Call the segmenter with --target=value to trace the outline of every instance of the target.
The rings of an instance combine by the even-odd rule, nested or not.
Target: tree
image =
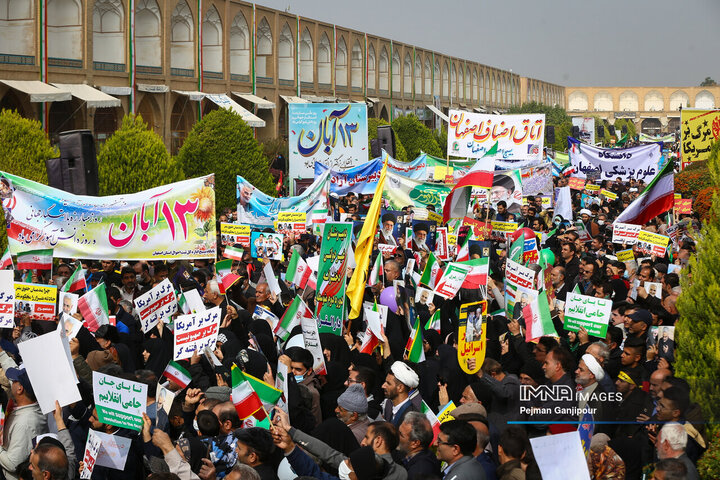
[[[720,257],[717,253],[720,249],[720,196],[716,194],[713,199],[711,214],[698,236],[696,255],[690,259],[689,266],[684,269],[681,279],[682,292],[677,303],[680,317],[676,324],[675,335],[676,345],[676,374],[688,381],[693,400],[699,403],[709,424],[715,426],[720,419],[720,350],[717,343],[720,336],[720,302]],[[709,169],[714,186],[720,186],[720,142],[715,142],[708,161]]]
[[[236,175],[240,175],[262,192],[272,195],[275,187],[263,149],[254,137],[252,129],[234,112],[221,108],[211,112],[195,124],[178,153],[177,158],[186,175],[194,177],[215,173],[216,204],[218,211],[225,208],[233,208],[237,205],[236,192]]]
[[[637,130],[635,124],[631,119],[624,118],[616,119],[614,124],[616,131],[616,136],[620,139],[624,136],[622,132],[622,128],[624,125],[627,129],[628,138],[634,138],[637,134]]]
[[[374,118],[368,118],[368,157],[371,161],[373,158],[371,146],[371,141],[377,137],[377,127],[383,125],[390,125],[388,122],[382,119]],[[395,154],[394,158],[399,161],[406,162],[408,161],[407,153],[400,139],[394,129],[396,141],[395,146]]]
[[[710,76],[706,77],[700,85],[701,87],[712,86],[716,86],[717,84],[718,83],[711,78]]]
[[[45,160],[59,156],[58,151],[52,147],[47,136],[43,130],[39,122],[23,118],[16,111],[2,110],[0,114],[0,162],[0,170],[15,175],[47,185],[47,176]],[[4,213],[0,209],[0,252],[4,252],[7,244]]]
[[[396,132],[396,136],[401,140],[406,150],[408,158],[411,161],[415,159],[420,155],[421,151],[433,156],[438,157],[442,157],[442,151],[430,130],[413,114],[405,116],[400,116],[395,119],[392,124],[392,128]]]
[[[571,135],[572,129],[572,123],[571,118],[563,108],[557,105],[550,106],[533,101],[520,105],[511,106],[507,112],[511,114],[545,114],[546,120],[546,127],[551,126],[555,127],[555,142],[551,144],[545,144],[550,147],[557,151],[565,151],[567,148],[567,136]]]
[[[117,195],[134,193],[179,181],[185,178],[182,170],[170,156],[162,140],[154,131],[150,130],[140,115],[135,116],[131,114],[125,116],[120,127],[105,143],[101,148],[98,157],[99,195]]]

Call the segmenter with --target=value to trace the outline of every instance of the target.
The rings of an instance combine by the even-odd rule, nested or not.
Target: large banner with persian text
[[[449,114],[448,139],[448,153],[452,156],[472,158],[481,158],[498,142],[497,159],[514,160],[523,160],[527,159],[542,160],[544,140],[545,114],[496,115],[475,113],[450,109]]]
[[[12,254],[41,249],[53,249],[54,257],[118,260],[146,260],[216,258],[215,205],[214,179],[212,175],[188,180],[158,187],[134,194],[99,197],[75,195],[0,171],[0,195],[5,215],[10,250]]]
[[[658,165],[661,159],[661,145],[657,143],[622,149],[600,148],[583,143],[572,137],[568,137],[568,149],[571,163],[577,170],[576,176],[582,178],[590,176],[604,180],[615,180],[619,178],[624,182],[634,179],[649,183],[659,170]]]
[[[368,160],[368,150],[367,106],[363,103],[336,104],[314,103],[291,103],[289,107],[289,178],[313,178],[316,160],[335,170],[342,170],[356,166]]]

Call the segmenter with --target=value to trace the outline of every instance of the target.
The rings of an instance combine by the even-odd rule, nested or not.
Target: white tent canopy
[[[62,90],[67,90],[75,97],[87,103],[87,106],[93,108],[108,108],[121,106],[121,102],[120,100],[90,86],[85,84],[67,84],[54,83],[52,84]]]
[[[0,80],[4,84],[13,89],[29,95],[31,102],[47,102],[66,101],[71,100],[72,96],[70,91],[57,88],[56,87],[37,80],[24,81],[18,80]]]

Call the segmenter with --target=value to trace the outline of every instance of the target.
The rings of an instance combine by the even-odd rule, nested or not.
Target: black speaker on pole
[[[387,125],[377,126],[377,139],[378,149],[384,149],[391,157],[395,158],[395,136],[391,126]],[[380,154],[376,155],[380,157]]]
[[[580,130],[579,126],[573,126],[572,129],[572,137],[576,139],[579,139],[580,135]]]
[[[598,138],[599,137],[603,137],[604,135],[604,125],[598,125],[596,129]]]
[[[609,125],[608,128],[609,132],[611,136],[615,136],[615,129],[614,125]]]
[[[59,133],[59,140],[60,158],[46,160],[46,167],[50,186],[75,194],[98,196],[98,169],[93,135],[90,130],[73,130]]]
[[[623,125],[621,131],[621,132],[623,136],[627,134],[628,132],[627,126],[625,125]]]
[[[545,140],[547,144],[551,144],[555,143],[555,127],[550,125],[549,125],[547,126],[546,127],[546,131]]]

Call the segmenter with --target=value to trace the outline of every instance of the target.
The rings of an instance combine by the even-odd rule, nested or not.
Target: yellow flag
[[[355,251],[355,260],[356,266],[346,290],[346,294],[350,301],[351,309],[349,317],[351,319],[357,318],[360,315],[366,282],[366,278],[372,252],[374,237],[377,229],[388,162],[388,154],[384,153],[384,163],[372,202],[368,212],[358,239]]]

